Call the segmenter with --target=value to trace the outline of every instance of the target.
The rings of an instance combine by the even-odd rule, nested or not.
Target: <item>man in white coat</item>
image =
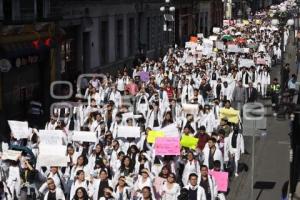
[[[194,96],[194,88],[192,86],[189,82],[190,82],[189,79],[186,79],[186,81],[182,88],[181,101],[181,103],[188,103],[189,100],[193,98],[192,97]]]
[[[189,175],[189,184],[185,187],[184,188],[188,190],[189,194],[189,199],[204,200],[206,200],[206,197],[205,192],[203,188],[197,184],[198,182],[198,175],[194,173],[193,173]]]
[[[54,180],[52,178],[48,178],[47,180],[48,192],[47,191],[44,197],[44,200],[53,199],[65,200],[65,197],[62,189],[58,187],[56,187]]]
[[[228,137],[226,137],[224,143],[225,143],[224,150],[224,161],[227,162],[231,159],[235,160],[234,161],[235,167],[235,176],[238,176],[238,162],[240,158],[240,155],[244,153],[244,142],[243,135],[240,133],[239,132],[238,126],[234,126],[234,128],[233,132],[230,133]]]
[[[207,200],[215,200],[218,194],[218,192],[217,185],[215,180],[212,176],[208,174],[208,167],[204,165],[203,164],[200,168],[200,172],[198,175],[198,184],[204,189],[206,196]]]
[[[219,160],[221,163],[221,168],[223,171],[223,157],[222,153],[218,147],[216,145],[216,139],[214,138],[209,138],[206,146],[203,150],[204,162],[203,164],[207,166],[208,166],[209,169],[212,169],[213,167],[213,163],[215,160]]]

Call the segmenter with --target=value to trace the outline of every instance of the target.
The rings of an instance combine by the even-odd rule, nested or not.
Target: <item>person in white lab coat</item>
[[[198,184],[204,189],[206,196],[207,200],[215,200],[218,194],[218,191],[216,182],[213,176],[209,175],[208,172],[208,168],[206,165],[202,165],[200,168],[200,172],[198,175]]]
[[[190,83],[189,79],[187,79],[186,78],[185,83],[182,88],[181,98],[181,102],[182,104],[190,102],[188,101],[193,98],[194,94],[194,89]]]
[[[235,176],[238,176],[238,163],[240,159],[241,154],[245,153],[244,152],[244,142],[243,135],[240,133],[239,132],[238,126],[234,126],[234,128],[233,132],[230,133],[228,137],[225,138],[224,155],[224,161],[227,162],[231,159],[233,159],[235,168]]]
[[[55,182],[52,178],[48,178],[47,181],[48,190],[45,195],[44,198],[44,200],[52,199],[65,200],[65,197],[62,189],[58,187],[57,188]]]
[[[222,153],[218,147],[216,145],[216,139],[214,138],[209,138],[206,146],[203,150],[204,162],[203,164],[207,166],[208,166],[209,169],[213,169],[213,163],[215,160],[219,160],[221,163],[221,169],[223,169],[223,157]]]
[[[195,173],[193,173],[189,175],[189,184],[187,186],[183,187],[188,190],[188,193],[189,199],[204,200],[206,200],[206,195],[204,190],[201,186],[197,184],[198,182],[198,178],[199,178],[197,174]]]
[[[102,169],[99,174],[99,176],[98,178],[93,180],[93,189],[94,191],[92,200],[98,200],[103,197],[104,197],[105,193],[105,188],[109,187],[113,187],[112,181],[108,179],[108,174],[106,170]]]
[[[189,181],[189,177],[191,173],[198,173],[199,169],[200,171],[200,166],[198,160],[195,159],[193,152],[188,152],[187,155],[187,160],[184,166],[184,168],[182,176],[182,181],[183,185],[187,185]]]
[[[87,180],[85,180],[85,174],[83,170],[78,170],[76,174],[75,181],[73,183],[71,187],[70,194],[70,200],[72,200],[75,194],[76,194],[75,192],[78,188],[83,187],[87,192],[89,197],[92,197],[93,193],[93,187],[91,183]]]

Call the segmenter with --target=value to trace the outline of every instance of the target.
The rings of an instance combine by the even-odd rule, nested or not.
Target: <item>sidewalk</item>
[[[251,168],[252,164],[252,136],[245,136],[245,148],[249,153],[249,155],[243,155],[239,163],[245,163],[249,168],[248,172],[241,172],[238,178],[234,178],[230,186],[230,191],[227,197],[230,200],[253,200],[257,199],[262,200],[273,200],[280,199],[282,187],[289,179],[289,146],[290,142],[288,134],[289,130],[289,120],[279,121],[271,115],[272,111],[270,106],[271,104],[270,100],[262,100],[261,102],[266,105],[267,111],[267,136],[261,136],[261,131],[256,131],[255,144],[254,169],[254,176],[252,177]],[[285,53],[285,63],[290,63],[291,74],[296,73],[297,69],[296,64],[296,54],[293,37],[289,38],[287,49]],[[276,184],[273,189],[260,191],[261,190],[253,190],[253,199],[251,199],[251,191],[253,187],[252,182],[253,177],[254,184],[258,181],[272,182]],[[281,65],[277,65],[271,68],[271,80],[276,77],[280,80]]]

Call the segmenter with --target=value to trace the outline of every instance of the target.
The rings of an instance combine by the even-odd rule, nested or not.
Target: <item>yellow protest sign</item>
[[[243,20],[243,24],[245,25],[249,25],[249,21],[247,20]]]
[[[239,122],[239,110],[236,110],[232,108],[228,109],[224,108],[221,108],[220,111],[220,116],[221,120],[223,118],[227,118],[229,122],[236,124]]]
[[[192,136],[183,135],[180,142],[181,146],[184,147],[190,148],[195,150],[197,146],[198,140],[199,139],[195,138]]]
[[[263,22],[262,21],[257,19],[256,21],[255,21],[257,25],[259,25]]]
[[[165,135],[163,131],[156,131],[152,130],[154,131],[149,131],[147,138],[147,142],[150,143],[154,143],[157,137],[164,137],[164,135]]]

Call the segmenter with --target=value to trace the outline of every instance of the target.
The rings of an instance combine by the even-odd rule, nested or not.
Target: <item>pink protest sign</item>
[[[263,58],[257,58],[256,63],[257,64],[261,65],[265,65],[266,64],[266,60]]]
[[[155,154],[158,155],[180,155],[180,146],[179,137],[158,137],[160,138],[156,138],[155,145]]]
[[[228,188],[228,172],[224,172],[210,171],[209,174],[213,176],[215,179],[217,184],[218,190],[218,191],[223,192],[227,192]]]

